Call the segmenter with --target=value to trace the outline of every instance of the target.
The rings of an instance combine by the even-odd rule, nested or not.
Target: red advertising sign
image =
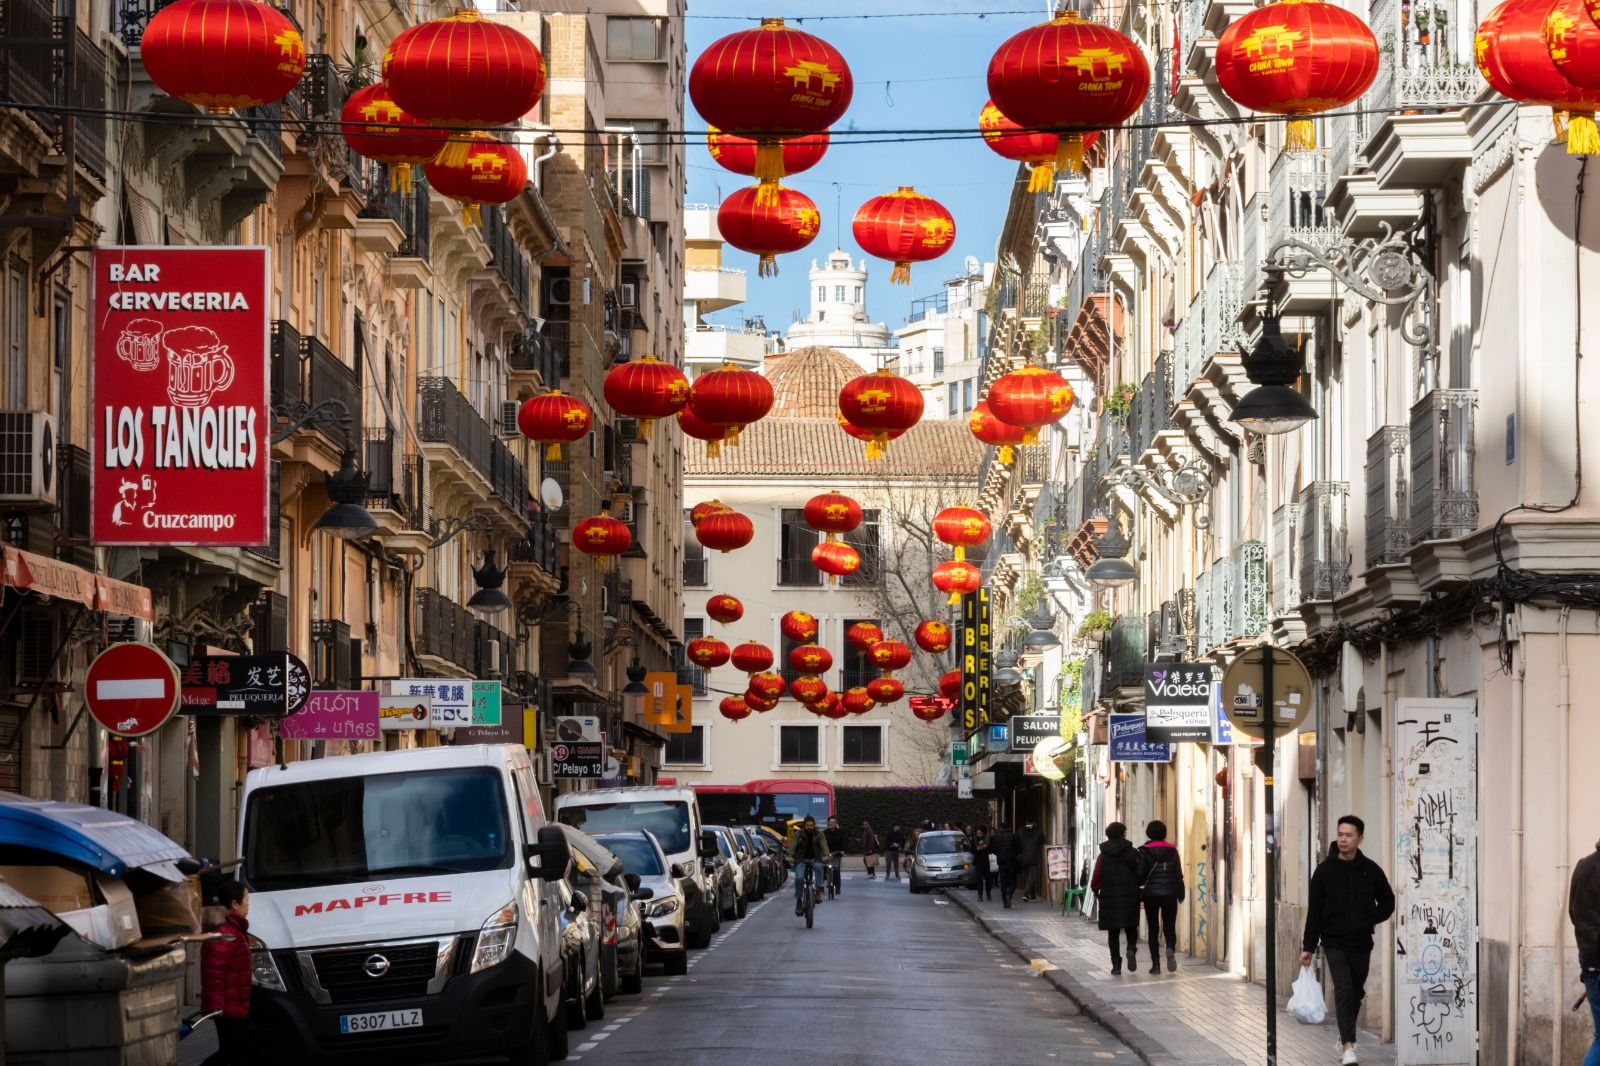
[[[269,543],[269,440],[267,250],[259,247],[128,247],[100,247],[94,252],[92,409],[92,540],[101,545],[178,545],[257,546]]]

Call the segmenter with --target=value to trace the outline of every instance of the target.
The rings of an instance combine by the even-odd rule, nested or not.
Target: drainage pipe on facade
[[[1387,641],[1380,644],[1380,668],[1382,672],[1382,704],[1380,712],[1382,774],[1383,788],[1381,805],[1383,832],[1383,846],[1388,854],[1393,855],[1395,838],[1393,742],[1396,717],[1397,687],[1391,675],[1391,654]],[[1398,1008],[1395,979],[1396,975],[1394,951],[1384,951],[1381,968],[1384,987],[1387,991],[1387,1002],[1381,1027],[1383,1039],[1387,1042],[1394,1041],[1395,1013]]]
[[[1510,923],[1507,965],[1508,983],[1507,1025],[1505,1063],[1512,1064],[1518,1062],[1521,988],[1521,963],[1523,920],[1522,884],[1524,869],[1523,741],[1524,719],[1525,654],[1521,646],[1520,607],[1515,616],[1518,639],[1511,644],[1511,652],[1516,661],[1515,676],[1511,692],[1510,753],[1510,825],[1511,867],[1509,911]]]
[[[1556,835],[1557,858],[1555,886],[1558,898],[1555,906],[1556,924],[1552,940],[1554,959],[1551,1066],[1562,1064],[1562,1031],[1565,1012],[1561,1003],[1567,991],[1565,984],[1565,925],[1567,918],[1567,888],[1570,871],[1568,841],[1569,823],[1566,799],[1569,785],[1569,754],[1570,671],[1568,657],[1568,629],[1571,606],[1562,606],[1557,622],[1558,692],[1556,711],[1557,744]]]

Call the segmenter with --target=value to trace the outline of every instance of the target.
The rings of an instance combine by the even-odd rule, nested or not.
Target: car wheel
[[[565,1004],[559,1003],[553,1017],[547,1020],[543,1027],[543,1048],[549,1061],[562,1061],[568,1057],[570,1050],[570,1043]],[[524,1061],[530,1066],[543,1066],[538,1058],[530,1057]],[[542,988],[537,1009],[543,1010]]]
[[[736,917],[740,919],[744,918],[748,909],[748,903],[744,898],[740,898],[738,902]]]
[[[622,975],[620,979],[620,989],[623,994],[636,994],[641,992],[642,988],[644,957],[643,943],[639,943],[634,954],[635,963],[633,973]]]
[[[580,970],[577,976],[570,981],[565,1000],[565,1010],[567,1029],[580,1031],[586,1028],[587,1020],[584,1011],[582,989],[582,975]]]
[[[674,951],[665,956],[663,964],[665,974],[669,976],[682,976],[688,973],[688,959],[686,951]]]
[[[599,1021],[605,1017],[605,1009],[602,982],[597,981],[594,990],[584,999],[584,1010],[587,1021]]]
[[[696,922],[686,931],[686,943],[689,948],[702,949],[709,945],[713,932],[709,916],[702,916],[702,919]]]

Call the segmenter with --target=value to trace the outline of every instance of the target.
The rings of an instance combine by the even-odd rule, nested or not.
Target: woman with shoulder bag
[[[1146,917],[1148,938],[1152,957],[1150,973],[1158,973],[1160,969],[1160,934],[1164,932],[1167,951],[1167,967],[1169,972],[1176,972],[1176,921],[1178,905],[1185,897],[1185,885],[1181,858],[1175,848],[1167,840],[1167,827],[1163,821],[1153,820],[1147,824],[1147,842],[1139,848],[1141,867],[1141,898]]]
[[[875,879],[875,873],[878,862],[879,844],[876,835],[869,822],[863,820],[862,827],[862,845],[863,859],[867,874],[867,880]]]

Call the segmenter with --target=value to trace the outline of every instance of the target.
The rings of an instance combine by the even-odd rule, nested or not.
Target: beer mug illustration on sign
[[[199,326],[185,326],[168,330],[162,337],[168,360],[167,393],[170,401],[176,406],[192,408],[207,406],[214,394],[227,389],[233,381],[234,366],[226,347],[211,329]]]
[[[161,361],[162,326],[154,320],[141,318],[132,321],[124,327],[117,341],[117,355],[128,362],[135,370],[144,372],[156,369]]]

